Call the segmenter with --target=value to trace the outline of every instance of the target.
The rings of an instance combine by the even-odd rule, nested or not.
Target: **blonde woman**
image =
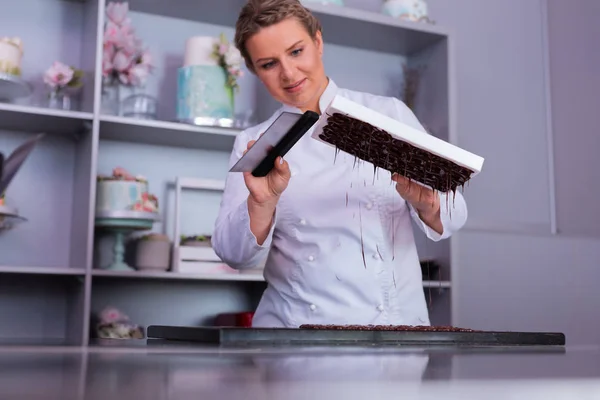
[[[273,170],[265,177],[254,177],[250,174],[229,173],[212,240],[215,252],[229,265],[240,270],[254,267],[267,257],[264,275],[268,284],[255,313],[253,327],[297,327],[303,324],[359,324],[430,325],[424,293],[420,266],[411,224],[413,218],[430,240],[437,241],[447,238],[465,223],[467,216],[466,204],[460,192],[446,204],[446,194],[435,193],[419,185],[408,185],[406,178],[381,171],[374,177],[372,164],[364,163],[358,168],[354,168],[354,157],[341,153],[336,156],[333,148],[310,138],[311,130],[281,159],[277,159]],[[327,75],[323,63],[323,38],[320,22],[297,0],[250,0],[241,11],[236,25],[235,42],[250,70],[282,106],[267,121],[239,133],[229,162],[233,165],[282,111],[300,113],[310,110],[320,113],[336,95],[344,96],[418,129],[425,130],[409,108],[401,100],[341,88]]]

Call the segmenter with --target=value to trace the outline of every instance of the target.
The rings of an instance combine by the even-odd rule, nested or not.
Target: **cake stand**
[[[16,224],[27,220],[23,217],[18,215],[18,211],[16,208],[4,205],[0,205],[0,230],[8,229],[12,228]]]
[[[29,96],[32,92],[31,85],[23,80],[17,76],[0,72],[0,100],[7,101]]]
[[[95,218],[95,226],[113,233],[115,238],[115,241],[113,249],[114,257],[112,264],[105,268],[109,270],[128,271],[135,270],[124,261],[125,245],[125,236],[132,232],[152,229],[153,223],[160,220],[157,213],[137,211],[112,211],[110,212],[97,212]]]
[[[213,127],[230,128],[234,128],[234,119],[230,118],[221,118],[199,117],[193,118],[186,118],[178,119],[177,122],[186,124],[193,125],[200,127]]]

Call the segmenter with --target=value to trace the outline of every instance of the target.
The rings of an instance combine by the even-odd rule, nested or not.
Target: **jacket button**
[[[316,310],[316,306],[315,304],[311,304],[310,307],[311,310],[314,311]]]
[[[374,259],[379,260],[381,258],[379,254],[375,253],[373,256]]]
[[[312,262],[313,260],[314,262],[314,258],[315,259],[313,255],[310,255],[308,258],[308,260]]]
[[[305,219],[301,219],[300,222],[301,225],[306,225],[306,220]]]
[[[382,306],[381,304],[377,306],[377,308],[380,312],[384,311],[384,309],[383,304]]]
[[[366,207],[368,210],[372,209],[373,206],[372,203],[368,203],[367,202]]]

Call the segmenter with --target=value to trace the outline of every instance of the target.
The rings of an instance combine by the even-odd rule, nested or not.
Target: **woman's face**
[[[319,31],[314,41],[309,35],[305,28],[294,17],[281,21],[280,23],[263,28],[256,34],[246,41],[246,47],[252,61],[256,74],[273,97],[280,102],[299,108],[303,111],[310,110],[320,112],[318,105],[320,96],[325,89],[327,81],[321,56],[323,48],[322,38]]]

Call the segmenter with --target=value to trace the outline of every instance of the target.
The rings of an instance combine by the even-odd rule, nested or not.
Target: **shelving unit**
[[[235,138],[240,130],[231,128],[209,127],[198,127],[174,122],[143,120],[133,120],[129,118],[114,116],[100,116],[100,139],[105,140],[110,140],[166,146],[222,151],[228,151],[232,149]]]
[[[22,37],[24,43],[23,78],[34,85],[34,97],[11,104],[0,103],[0,149],[7,154],[32,134],[47,133],[10,186],[7,197],[29,221],[10,231],[0,232],[0,341],[56,342],[74,345],[90,345],[91,315],[106,306],[116,306],[138,324],[206,324],[219,312],[249,311],[256,307],[265,284],[262,274],[246,273],[213,275],[134,271],[126,272],[100,269],[112,243],[94,228],[95,179],[98,174],[109,174],[116,165],[148,178],[151,192],[158,196],[162,219],[152,230],[171,236],[175,181],[177,177],[225,180],[230,152],[239,129],[192,126],[175,122],[176,69],[182,64],[185,39],[193,35],[225,35],[232,39],[234,24],[243,1],[191,2],[184,0],[130,0],[132,24],[153,55],[156,67],[145,90],[159,99],[158,120],[149,121],[101,114],[101,64],[105,0],[22,0],[0,14],[3,35]],[[434,135],[454,142],[452,48],[449,33],[438,26],[400,21],[372,11],[307,3],[323,23],[326,48],[324,60],[329,74],[339,86],[384,95],[401,97],[402,65],[426,65],[414,112]],[[85,84],[74,110],[53,110],[45,107],[41,75],[56,59],[85,70]],[[424,281],[425,294],[433,297],[432,324],[451,324],[450,307],[452,281],[450,241],[432,243],[415,230],[421,257],[433,257],[442,265],[443,281]],[[183,234],[210,233],[219,205],[220,193],[194,193],[181,204]],[[269,116],[277,107],[254,76],[246,71],[236,103],[236,111],[252,110],[257,122]]]
[[[254,282],[264,282],[263,274],[253,273],[207,274],[194,274],[182,273],[160,272],[132,271],[93,270],[91,274],[95,277],[116,278],[145,279],[167,280],[183,280],[222,281],[231,281]]]

